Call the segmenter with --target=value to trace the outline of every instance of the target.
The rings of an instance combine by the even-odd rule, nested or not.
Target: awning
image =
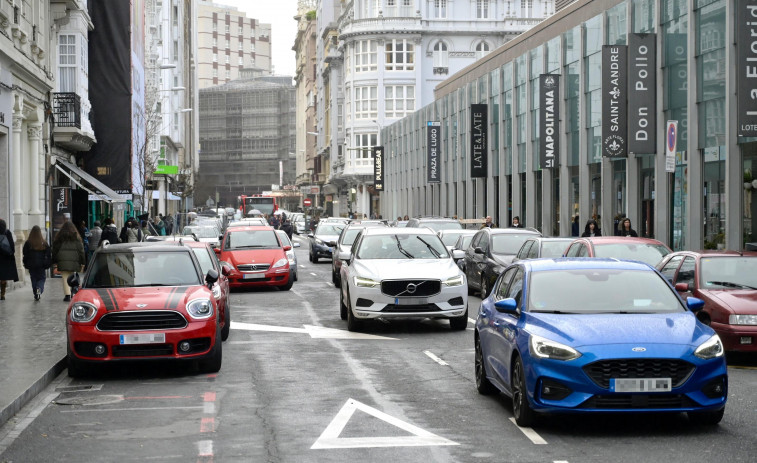
[[[102,200],[108,202],[126,202],[126,199],[89,174],[73,164],[60,157],[54,156],[55,166],[59,171],[68,177],[71,181],[91,194],[97,196]],[[71,174],[72,173],[79,177],[82,182],[74,178]],[[85,182],[89,185],[89,188],[82,183]]]
[[[175,201],[179,201],[182,199],[178,196],[177,196],[170,192],[166,192],[166,199]],[[152,199],[156,200],[160,198],[160,191],[156,190],[152,191]]]

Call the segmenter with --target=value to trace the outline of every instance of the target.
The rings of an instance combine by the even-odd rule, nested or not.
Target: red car
[[[683,299],[690,296],[705,300],[704,309],[696,314],[703,323],[710,325],[719,335],[727,351],[757,352],[757,252],[717,251],[682,251],[669,254],[657,267],[664,276],[669,279]]]
[[[210,243],[191,240],[187,240],[180,243],[191,248],[198,260],[203,274],[207,274],[212,269],[219,273],[219,277],[212,287],[213,294],[218,306],[222,327],[221,333],[223,342],[227,340],[230,332],[231,314],[230,302],[228,298],[230,291],[228,276],[232,271],[232,267],[228,264],[219,261],[213,247]]]
[[[610,236],[612,237],[595,237],[579,238],[573,241],[565,252],[564,257],[588,257],[611,258],[640,261],[654,267],[668,254],[673,251],[663,243],[653,239],[645,238],[623,237]]]
[[[283,246],[273,228],[269,226],[245,226],[229,228],[223,237],[220,248],[214,249],[221,261],[228,263],[232,267],[228,276],[230,288],[253,287],[277,287],[285,291],[291,289],[294,281],[290,274],[289,261],[286,255],[286,251],[290,250],[292,246]]]
[[[82,281],[76,273],[68,281],[74,293],[66,314],[68,359],[68,372],[73,378],[84,374],[88,366],[124,360],[147,359],[196,360],[202,372],[218,372],[222,363],[221,320],[212,287],[219,277],[218,271],[211,268],[204,277],[197,257],[188,247],[155,243],[109,244],[97,250]]]

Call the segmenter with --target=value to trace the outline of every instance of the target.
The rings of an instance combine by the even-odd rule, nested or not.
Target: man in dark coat
[[[117,233],[117,228],[114,223],[112,218],[107,218],[105,227],[104,227],[101,235],[100,246],[102,246],[102,243],[107,240],[111,244],[115,244],[119,243],[119,237]]]
[[[8,230],[6,222],[0,218],[0,248],[0,300],[5,300],[5,295],[7,287],[7,281],[18,281],[18,275],[15,258],[15,244],[13,236],[10,230]]]

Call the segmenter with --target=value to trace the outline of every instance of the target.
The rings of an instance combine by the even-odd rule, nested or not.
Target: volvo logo
[[[147,304],[137,304],[138,309],[139,308],[143,308],[147,306]]]
[[[633,350],[631,351],[636,352],[642,352],[646,351],[646,348],[642,347],[635,347],[631,349]]]
[[[406,287],[406,291],[411,294],[415,293],[416,289],[417,289],[417,285],[413,283],[409,283]]]

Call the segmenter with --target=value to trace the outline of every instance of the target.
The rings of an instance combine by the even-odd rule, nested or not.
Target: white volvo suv
[[[440,239],[432,230],[424,228],[366,228],[354,244],[350,252],[342,252],[336,257],[342,260],[341,270],[340,313],[342,319],[346,320],[350,331],[360,330],[365,321],[371,319],[415,319],[434,318],[449,319],[451,330],[464,330],[467,326],[468,320],[467,307],[468,297],[466,277],[456,265]]]

